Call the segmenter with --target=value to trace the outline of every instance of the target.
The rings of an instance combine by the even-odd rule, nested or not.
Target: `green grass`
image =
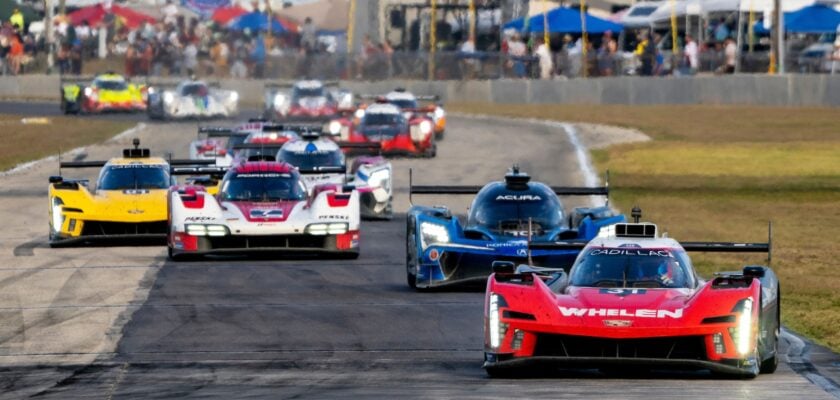
[[[123,122],[100,120],[85,118],[61,117],[49,118],[47,124],[27,124],[23,123],[20,116],[0,114],[0,139],[3,143],[0,147],[0,172],[9,169],[21,163],[56,154],[60,151],[67,151],[77,147],[101,142],[134,125],[132,122]]]
[[[505,116],[606,124],[636,128],[650,135],[653,142],[618,145],[592,152],[598,170],[611,170],[612,202],[624,211],[638,205],[644,210],[644,219],[655,222],[673,237],[684,240],[735,241],[764,241],[767,237],[767,223],[772,219],[774,228],[772,266],[782,280],[782,320],[789,328],[806,335],[836,351],[840,351],[840,272],[836,260],[840,259],[840,165],[840,128],[836,118],[837,110],[825,108],[782,108],[739,106],[602,106],[450,104],[447,110]],[[706,277],[720,270],[736,270],[746,264],[766,262],[762,255],[692,254],[697,270]]]

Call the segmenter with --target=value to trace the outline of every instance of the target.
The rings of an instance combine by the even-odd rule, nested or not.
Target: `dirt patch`
[[[574,124],[577,128],[581,143],[589,149],[603,149],[618,144],[650,141],[651,138],[637,129],[599,124],[581,123]]]

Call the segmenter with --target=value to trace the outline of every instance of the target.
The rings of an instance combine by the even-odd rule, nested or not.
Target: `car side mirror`
[[[742,272],[743,276],[751,277],[756,278],[763,278],[765,275],[765,267],[761,266],[752,265],[750,266],[745,266]]]
[[[493,273],[502,274],[513,274],[515,269],[515,263],[510,261],[492,261],[492,269]]]
[[[54,184],[63,182],[63,177],[61,176],[50,176],[49,178],[49,182],[50,184]]]

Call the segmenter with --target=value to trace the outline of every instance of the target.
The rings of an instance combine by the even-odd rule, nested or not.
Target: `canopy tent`
[[[546,18],[548,21],[548,31],[552,33],[582,33],[581,16],[580,11],[576,8],[559,7],[549,11],[547,14],[538,14],[533,16],[528,19],[528,32],[543,32],[546,30],[544,24]],[[603,19],[595,17],[586,12],[585,16],[586,32],[596,34],[608,31],[619,32],[623,30],[623,26],[619,24]],[[524,30],[525,20],[523,17],[506,23],[503,27],[505,29],[514,29],[520,31]]]
[[[769,13],[773,8],[773,4],[774,0],[680,0],[673,2],[667,1],[660,5],[658,9],[651,14],[650,20],[654,22],[669,21],[673,12],[679,18],[685,17],[686,14],[707,14],[712,13],[735,12],[739,10],[742,12]],[[785,0],[782,3],[784,12],[794,11],[814,3],[815,0]]]
[[[305,21],[306,18],[311,18],[314,25],[319,31],[325,31],[342,32],[347,30],[349,25],[349,20],[350,0],[320,0],[301,4],[296,4],[290,7],[275,10],[275,14],[281,17],[285,17],[297,21]]]
[[[786,32],[801,33],[832,33],[837,31],[840,24],[840,13],[832,8],[823,4],[815,4],[793,12],[785,13],[784,27]]]
[[[211,19],[215,22],[219,24],[224,25],[228,23],[233,19],[249,12],[241,7],[234,5],[235,6],[217,8],[212,14]]]
[[[76,26],[80,25],[85,22],[92,26],[98,25],[104,18],[107,14],[112,14],[119,18],[126,27],[135,28],[146,22],[151,23],[157,22],[155,18],[120,5],[114,4],[107,10],[103,4],[97,4],[90,6],[81,8],[71,13],[66,16],[70,24]]]
[[[241,31],[246,29],[257,32],[266,31],[270,30],[274,33],[287,33],[288,31],[281,23],[274,18],[271,18],[266,14],[258,12],[251,12],[240,16],[233,19],[228,25],[230,29]]]

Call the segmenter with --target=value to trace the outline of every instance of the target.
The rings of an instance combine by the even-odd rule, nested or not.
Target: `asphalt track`
[[[595,371],[556,371],[547,377],[519,380],[490,380],[482,371],[482,292],[416,293],[405,286],[403,216],[387,222],[363,223],[362,256],[354,261],[230,258],[180,263],[167,262],[163,247],[138,246],[50,249],[46,245],[46,181],[56,170],[55,162],[44,162],[19,172],[0,177],[0,320],[0,398],[170,398],[174,397],[233,398],[744,398],[812,399],[831,398],[832,380],[817,386],[811,382],[826,378],[818,372],[809,377],[808,343],[782,347],[794,364],[782,363],[777,373],[752,380],[713,379],[708,374],[659,371],[634,374],[605,375]],[[579,185],[583,181],[568,136],[554,127],[522,122],[452,117],[447,137],[434,160],[395,160],[398,213],[407,210],[407,169],[414,168],[415,183],[480,184],[499,178],[514,161],[537,179],[558,185]],[[187,143],[195,136],[195,123],[149,124],[136,135],[155,152],[174,151],[176,156],[186,156]],[[108,158],[130,143],[131,137],[87,148],[78,158],[89,160]],[[53,105],[0,105],[0,113],[48,114]],[[415,203],[450,204],[457,213],[466,210],[470,198],[414,198]],[[95,177],[92,170],[64,175]],[[569,206],[587,199],[569,199]]]

